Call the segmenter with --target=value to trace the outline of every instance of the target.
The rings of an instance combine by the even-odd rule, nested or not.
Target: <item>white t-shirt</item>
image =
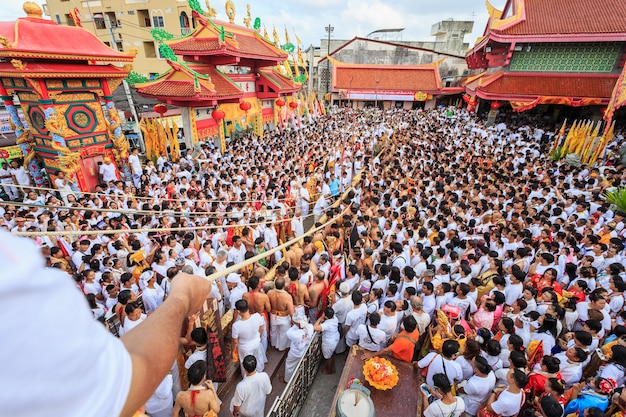
[[[347,313],[346,318],[345,325],[350,327],[346,335],[346,338],[354,342],[358,341],[359,338],[357,334],[357,330],[359,326],[365,323],[367,312],[367,308],[365,304],[360,304],[358,308],[354,308]]]
[[[357,333],[359,340],[358,345],[363,348],[370,351],[376,352],[384,348],[386,340],[386,336],[385,332],[377,328],[373,328],[365,324],[361,324],[357,329]],[[369,335],[368,332],[368,326],[369,328]],[[371,335],[371,340],[370,337],[370,333]]]
[[[520,411],[524,396],[523,391],[518,394],[514,394],[506,390],[501,392],[496,401],[491,404],[491,408],[492,408],[494,412],[504,417],[514,416]]]
[[[240,406],[239,412],[241,417],[263,417],[267,395],[271,394],[272,386],[269,377],[265,372],[257,373],[250,376],[246,376],[236,387],[235,394],[231,402],[231,413],[234,406]]]
[[[140,318],[139,319],[134,321],[130,320],[131,319],[127,317],[125,318],[123,327],[120,330],[120,336],[121,336],[127,333],[142,322],[147,317],[146,314],[141,314]]]
[[[496,382],[496,378],[494,372],[490,372],[486,377],[482,377],[475,375],[470,378],[464,388],[466,395],[464,398],[467,413],[471,415],[476,415],[481,406],[486,403],[487,400],[495,386]]]
[[[241,350],[250,351],[254,351],[260,343],[260,338],[259,327],[264,326],[265,321],[260,314],[256,313],[251,315],[249,319],[245,320],[239,320],[232,325],[232,339],[238,339],[238,345]]]
[[[117,180],[116,170],[115,166],[111,163],[110,164],[104,163],[100,166],[99,173],[101,174],[102,178],[103,181],[108,183],[108,182]]]
[[[12,416],[25,415],[55,415],[71,417],[81,417],[87,415],[110,416],[119,415],[126,401],[132,377],[132,367],[131,358],[121,341],[108,332],[102,324],[95,321],[83,294],[79,292],[71,278],[60,270],[44,268],[44,260],[35,244],[30,239],[15,237],[0,230],[0,262],[3,266],[3,272],[0,276],[0,317],[12,317],[12,320],[0,320],[0,335],[36,334],[39,340],[45,341],[45,349],[39,344],[25,344],[20,338],[6,337],[0,345],[0,355],[4,358],[13,358],[4,364],[0,377],[0,415]],[[57,324],[60,319],[64,324],[64,331],[59,333]],[[34,309],[24,309],[25,305],[38,307]],[[29,277],[37,276],[36,285]],[[67,335],[71,335],[72,343],[68,343]],[[55,314],[41,314],[53,310]]]
[[[142,170],[141,165],[141,163],[137,155],[132,154],[128,157],[128,161],[131,166],[133,171],[134,171],[134,175],[141,175]]]
[[[451,404],[445,404],[440,400],[436,400],[425,409],[423,413],[424,417],[460,417],[465,410],[465,404],[463,399],[459,397],[455,397],[455,403]]]
[[[427,385],[434,386],[433,379],[433,375],[440,373],[445,373],[451,383],[460,382],[463,378],[463,373],[460,365],[454,361],[442,358],[443,356],[435,352],[431,352],[418,362],[418,366],[421,368],[428,367],[428,371],[426,379]],[[444,361],[445,363],[445,372],[444,369]]]

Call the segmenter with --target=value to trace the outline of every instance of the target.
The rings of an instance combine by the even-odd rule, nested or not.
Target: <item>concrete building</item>
[[[44,7],[45,14],[58,24],[72,26],[76,24],[71,15],[72,10],[77,10],[80,17],[80,24],[106,44],[121,51],[128,51],[135,47],[138,51],[134,64],[134,71],[149,77],[153,77],[169,69],[167,62],[159,56],[158,44],[152,37],[150,31],[155,28],[161,28],[176,36],[186,35],[195,28],[196,23],[192,16],[187,0],[91,0],[79,2],[71,2],[67,0],[46,0]]]
[[[403,29],[386,29],[374,31],[364,38],[358,37],[349,40],[327,39],[321,39],[319,48],[315,48],[314,65],[315,69],[312,82],[314,88],[321,94],[326,94],[330,92],[332,81],[330,77],[332,70],[331,65],[325,58],[329,53],[335,60],[348,64],[389,65],[418,65],[429,64],[447,58],[439,67],[441,79],[446,87],[456,86],[467,68],[463,58],[470,44],[465,42],[463,38],[473,30],[473,21],[462,21],[446,20],[434,24],[431,28],[431,35],[436,38],[432,41],[408,41],[402,40]]]

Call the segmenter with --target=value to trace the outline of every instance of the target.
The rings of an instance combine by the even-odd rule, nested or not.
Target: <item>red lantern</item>
[[[217,121],[219,122],[221,120],[225,118],[225,112],[221,110],[214,110],[212,113],[212,118]]]
[[[275,103],[278,107],[283,107],[285,105],[285,101],[282,99],[277,99]]]
[[[241,110],[245,111],[247,113],[251,108],[251,104],[248,102],[247,102],[243,101],[245,102],[241,102],[239,106]]]
[[[292,110],[294,110],[298,107],[298,103],[296,102],[291,102],[290,101],[289,106]]]
[[[158,113],[160,116],[161,118],[168,110],[168,108],[163,104],[156,104],[153,108],[154,112]]]
[[[490,105],[491,109],[496,110],[500,108],[502,104],[501,102],[494,101],[493,103],[492,101]]]

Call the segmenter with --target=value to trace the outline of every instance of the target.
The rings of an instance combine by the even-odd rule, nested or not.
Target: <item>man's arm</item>
[[[392,351],[391,346],[388,346],[376,352],[367,352],[363,353],[362,358],[364,360],[366,360],[376,356],[385,356],[389,355]]]
[[[203,278],[183,273],[179,273],[172,282],[172,287],[169,298],[140,324],[131,331],[124,335],[121,339],[131,357],[132,365],[132,377],[130,389],[124,407],[120,416],[132,416],[146,402],[169,371],[178,351],[179,345],[179,337],[183,320],[190,315],[199,311],[210,292],[211,286],[210,282]]]

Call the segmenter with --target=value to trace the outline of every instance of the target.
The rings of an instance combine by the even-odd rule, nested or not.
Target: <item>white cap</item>
[[[154,271],[150,270],[149,270],[142,272],[142,274],[140,276],[140,281],[149,281],[154,275]]]
[[[182,251],[182,256],[186,258],[187,257],[193,254],[193,250],[189,248],[187,248]]]
[[[241,283],[240,275],[236,273],[232,273],[227,276],[226,281],[228,283],[234,283],[236,284]]]
[[[339,287],[339,291],[343,294],[345,295],[349,293],[350,292],[350,288],[347,282],[342,282]]]

